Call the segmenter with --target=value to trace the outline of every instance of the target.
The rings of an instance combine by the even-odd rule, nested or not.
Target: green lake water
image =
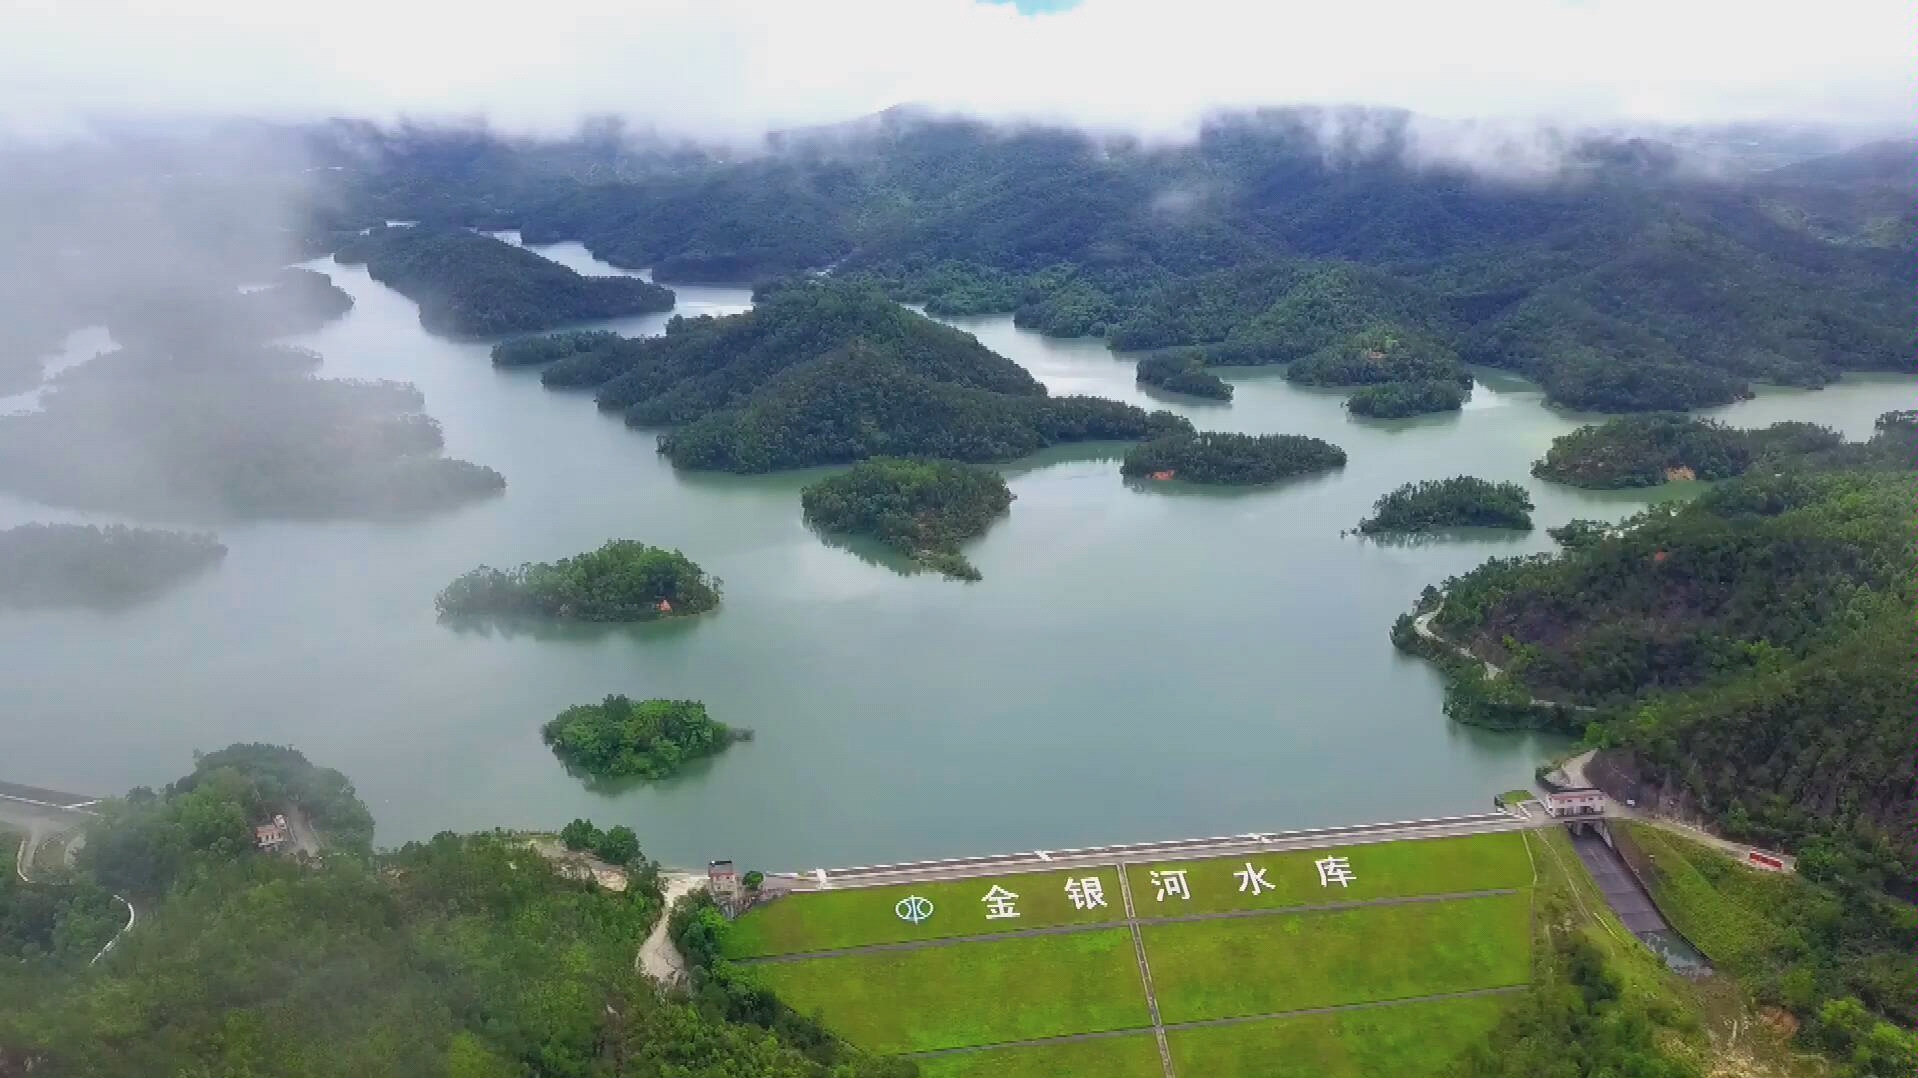
[[[445,428],[449,453],[498,468],[510,483],[503,496],[424,523],[228,526],[218,529],[232,552],[218,569],[130,612],[0,613],[0,779],[100,794],[171,780],[191,768],[191,753],[246,739],[292,744],[352,776],[390,844],[453,828],[556,827],[577,815],[636,827],[649,853],[679,865],[722,855],[774,870],[1408,818],[1484,810],[1497,792],[1525,784],[1554,741],[1461,728],[1443,719],[1438,675],[1391,649],[1386,629],[1422,588],[1492,557],[1550,549],[1544,528],[1577,516],[1619,519],[1657,495],[1583,493],[1531,479],[1528,464],[1583,418],[1544,408],[1535,389],[1489,371],[1460,415],[1389,423],[1349,419],[1338,394],[1295,389],[1270,370],[1227,372],[1239,395],[1229,406],[1149,396],[1133,384],[1132,364],[1093,341],[1050,341],[997,318],[955,321],[1062,393],[1090,393],[1174,409],[1204,428],[1319,435],[1346,448],[1351,462],[1340,472],[1248,493],[1130,485],[1118,476],[1117,447],[1066,449],[1008,465],[1013,511],[966,552],[985,578],[973,585],[899,572],[897,560],[824,543],[801,523],[797,489],[820,472],[754,478],[676,473],[655,454],[653,437],[596,412],[589,396],[543,390],[535,372],[492,369],[485,345],[428,336],[405,298],[331,261],[316,263],[359,301],[346,319],[297,341],[324,353],[327,375],[412,380]],[[454,630],[435,620],[433,595],[464,569],[568,556],[618,536],[677,547],[725,580],[722,610],[697,620],[631,629]],[[563,707],[612,694],[701,698],[722,721],[756,730],[757,737],[667,783],[600,794],[565,773],[540,741],[539,725]],[[1464,473],[1525,483],[1537,499],[1540,530],[1401,546],[1340,535],[1396,484]],[[1880,411],[1912,405],[1913,381],[1878,377],[1813,392],[1772,392],[1717,412],[1740,426],[1809,418],[1862,437]],[[741,289],[678,287],[681,313],[733,313],[749,303]],[[0,498],[0,527],[32,520],[104,520]],[[540,250],[586,271],[614,272],[568,243]],[[658,332],[662,316],[610,323],[625,333]]]

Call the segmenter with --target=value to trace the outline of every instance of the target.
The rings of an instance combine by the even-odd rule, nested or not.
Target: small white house
[[[1546,807],[1548,814],[1554,817],[1579,817],[1603,815],[1605,811],[1605,794],[1596,788],[1581,788],[1550,793],[1547,797]]]

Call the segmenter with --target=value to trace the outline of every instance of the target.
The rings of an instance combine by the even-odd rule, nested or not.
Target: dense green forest
[[[1375,418],[1403,418],[1418,415],[1461,410],[1469,390],[1451,381],[1385,382],[1360,388],[1347,397],[1346,407],[1352,414]]]
[[[1531,530],[1532,498],[1522,486],[1509,482],[1495,483],[1474,477],[1462,476],[1441,480],[1410,482],[1380,497],[1373,506],[1373,515],[1361,521],[1358,529],[1364,533],[1409,533],[1461,527],[1485,527]]]
[[[1451,350],[1423,336],[1389,327],[1374,326],[1313,352],[1287,365],[1285,373],[1286,380],[1305,385],[1349,387],[1425,381],[1450,382],[1469,388],[1472,378]]]
[[[601,703],[569,707],[542,727],[542,737],[568,770],[596,779],[640,778],[657,780],[672,775],[694,760],[715,755],[736,741],[749,739],[752,735],[710,718],[699,701],[658,699],[634,701],[623,695],[608,695]]]
[[[1003,477],[989,469],[942,461],[883,458],[864,461],[841,473],[805,487],[800,494],[805,521],[828,533],[870,536],[936,570],[958,579],[977,580],[980,574],[958,550],[962,542],[978,536],[1009,509],[1013,497]]]
[[[548,563],[528,563],[510,571],[481,566],[452,581],[435,600],[440,614],[449,617],[499,617],[532,616],[591,622],[637,622],[702,613],[715,608],[720,600],[720,582],[678,551],[652,547],[640,541],[615,539],[596,550]]]
[[[593,353],[616,346],[621,339],[618,335],[609,331],[577,331],[550,335],[517,338],[496,344],[490,352],[494,365],[504,367],[532,366],[547,364],[576,355]]]
[[[1169,355],[1156,355],[1140,360],[1136,367],[1136,379],[1139,383],[1193,396],[1219,400],[1231,400],[1234,388],[1206,369],[1203,356],[1195,353],[1178,353]]]
[[[212,535],[110,526],[28,524],[0,531],[0,606],[62,606],[115,607],[143,600],[220,562],[227,550]]]
[[[631,276],[589,277],[497,238],[462,229],[384,226],[341,243],[334,253],[340,263],[365,263],[371,277],[414,300],[420,307],[420,322],[428,330],[446,335],[485,336],[545,329],[569,323],[670,310],[675,298],[670,290]]]
[[[765,302],[740,316],[672,319],[663,337],[593,342],[546,368],[541,380],[552,387],[596,386],[600,408],[619,411],[636,427],[675,427],[659,437],[660,451],[682,468],[759,472],[885,456],[923,456],[978,462],[1012,458],[1058,443],[1099,439],[1135,439],[1188,426],[1182,418],[1095,398],[1054,398],[1021,367],[987,349],[971,336],[903,308],[872,287],[839,283],[793,282],[761,292]]]
[[[62,372],[42,396],[42,410],[0,416],[0,490],[56,505],[164,519],[321,519],[414,517],[452,508],[503,490],[505,479],[492,469],[439,456],[444,442],[438,423],[422,412],[423,396],[411,384],[318,379],[319,355],[290,347],[202,339],[177,346],[147,345],[108,353]]]
[[[1540,381],[1554,402],[1595,411],[1646,411],[1727,403],[1759,381],[1818,386],[1851,369],[1914,370],[1904,273],[1918,223],[1902,180],[1882,163],[1901,147],[1872,146],[1766,172],[1704,168],[1677,145],[1568,134],[1557,172],[1522,183],[1418,159],[1414,117],[1393,111],[1291,109],[1214,115],[1187,143],[1157,143],[1036,125],[1013,130],[897,109],[832,133],[787,133],[753,156],[639,152],[613,143],[512,144],[469,133],[390,135],[380,167],[341,177],[343,214],[361,226],[388,217],[489,228],[519,227],[529,243],[574,238],[616,265],[654,267],[661,279],[760,280],[827,265],[937,313],[1014,312],[1019,324],[1057,335],[1100,334],[1122,349],[1203,344],[1214,363],[1291,362],[1377,325],[1424,337],[1470,362],[1505,367]],[[1328,154],[1324,131],[1349,122],[1376,136]]]
[[[1742,430],[1711,420],[1680,414],[1660,414],[1621,417],[1555,438],[1545,457],[1533,465],[1533,475],[1575,486],[1598,489],[1655,486],[1674,479],[1716,480],[1743,473],[1757,460],[1796,457],[1833,450],[1843,444],[1843,436],[1833,430],[1804,422],[1782,422],[1765,429]]]
[[[806,1038],[731,1018],[722,1002],[665,995],[634,971],[634,953],[663,910],[656,874],[626,827],[604,832],[615,863],[628,866],[631,885],[621,893],[565,876],[515,835],[449,833],[381,853],[344,842],[314,862],[258,853],[238,828],[263,808],[256,795],[280,782],[303,786],[301,775],[244,747],[204,757],[191,782],[131,795],[94,828],[74,880],[55,886],[0,886],[0,1073],[135,1078],[163,1075],[271,1075],[275,1078],[651,1078],[907,1078],[912,1065],[867,1058],[813,1029]],[[138,923],[97,966],[87,968],[95,936],[124,924],[124,912],[99,925],[102,873],[141,880]],[[339,816],[366,817],[341,779]]]
[[[1286,478],[1344,466],[1347,457],[1342,449],[1317,438],[1294,435],[1249,435],[1221,432],[1180,433],[1148,441],[1128,451],[1122,461],[1122,475],[1135,478],[1172,479],[1203,484],[1252,485],[1273,483]]]
[[[1918,975],[1906,958],[1917,941],[1918,793],[1912,775],[1912,623],[1918,606],[1911,555],[1918,417],[1906,411],[1882,416],[1871,441],[1813,452],[1724,481],[1688,504],[1654,507],[1616,528],[1568,527],[1560,554],[1490,561],[1422,599],[1440,633],[1505,668],[1499,678],[1423,643],[1402,617],[1394,641],[1438,659],[1448,675],[1447,713],[1468,722],[1559,724],[1600,750],[1587,772],[1615,796],[1704,818],[1725,835],[1798,853],[1800,883],[1752,883],[1674,847],[1647,869],[1679,904],[1673,919],[1760,997],[1795,1011],[1808,1041],[1852,1060],[1850,1075],[1906,1074],[1918,1012]],[[1597,705],[1586,712],[1531,708],[1531,696]],[[1794,429],[1783,440],[1821,446],[1829,440]]]
[[[102,950],[126,922],[125,909],[110,892],[91,879],[82,877],[26,881],[15,870],[0,874],[0,965],[60,969],[84,967]],[[0,856],[9,866],[19,863],[21,837],[0,830]],[[5,1043],[0,1040],[0,1066],[6,1066]]]

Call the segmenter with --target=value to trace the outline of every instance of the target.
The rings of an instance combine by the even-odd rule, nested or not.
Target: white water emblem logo
[[[900,900],[895,906],[895,912],[899,919],[915,926],[929,919],[935,909],[932,902],[924,897],[913,895]]]

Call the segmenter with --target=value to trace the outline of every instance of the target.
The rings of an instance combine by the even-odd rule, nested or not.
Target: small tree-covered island
[[[1136,381],[1141,384],[1154,386],[1165,390],[1204,398],[1230,401],[1233,396],[1233,388],[1205,367],[1203,355],[1198,353],[1181,353],[1172,355],[1154,356],[1139,360],[1136,369]]]
[[[1344,450],[1320,439],[1296,435],[1249,435],[1221,432],[1175,434],[1145,442],[1126,453],[1121,470],[1125,477],[1226,485],[1257,485],[1271,483],[1294,476],[1341,467],[1347,462]]]
[[[662,337],[515,345],[500,361],[576,349],[543,370],[542,383],[552,387],[595,387],[601,409],[622,412],[630,426],[670,429],[659,436],[659,451],[679,467],[749,473],[853,462],[876,456],[924,456],[972,462],[1012,459],[1055,444],[1095,440],[1134,440],[1191,428],[1184,418],[1096,397],[1054,397],[1021,366],[983,346],[975,337],[903,308],[874,287],[830,281],[798,281],[763,289],[763,301],[750,312],[726,317],[673,318]]]
[[[57,524],[28,524],[0,531],[0,606],[41,607],[76,606],[113,607],[145,599],[218,563],[228,551],[212,535],[110,526],[106,527]]]
[[[583,321],[670,310],[676,301],[673,291],[634,277],[590,277],[494,237],[462,229],[388,226],[346,240],[334,254],[342,264],[365,262],[369,276],[414,300],[420,306],[420,322],[427,330],[444,334],[478,336],[539,330]]]
[[[1359,523],[1359,530],[1365,534],[1390,533],[1412,533],[1459,527],[1482,527],[1531,530],[1532,498],[1523,487],[1511,482],[1494,483],[1477,477],[1463,476],[1407,483],[1376,500],[1372,515]]]
[[[1008,511],[1013,497],[1003,477],[989,469],[943,461],[880,458],[859,463],[845,472],[803,488],[801,498],[805,520],[826,533],[871,536],[928,567],[957,579],[978,580],[981,575],[959,551],[960,543],[983,534],[994,520]]]
[[[626,778],[663,779],[693,760],[715,755],[736,741],[751,739],[751,732],[732,728],[709,717],[703,704],[697,701],[657,699],[637,701],[615,693],[597,704],[571,706],[543,726],[543,739],[568,769],[600,780]]]
[[[585,622],[640,622],[701,613],[714,609],[720,601],[720,582],[678,551],[653,547],[635,540],[612,540],[597,550],[549,563],[528,563],[510,571],[481,566],[457,578],[435,599],[440,615],[453,618],[533,616]]]
[[[1589,425],[1555,439],[1544,458],[1532,466],[1534,476],[1589,489],[1615,489],[1653,486],[1676,480],[1718,480],[1742,474],[1760,459],[1780,460],[1831,451],[1841,446],[1845,439],[1835,430],[1806,422],[1782,422],[1765,429],[1743,429],[1675,412],[1619,417],[1598,425]]]
[[[1350,413],[1371,418],[1403,418],[1419,415],[1461,410],[1469,389],[1451,381],[1428,380],[1384,383],[1360,388],[1347,398],[1346,407]]]

